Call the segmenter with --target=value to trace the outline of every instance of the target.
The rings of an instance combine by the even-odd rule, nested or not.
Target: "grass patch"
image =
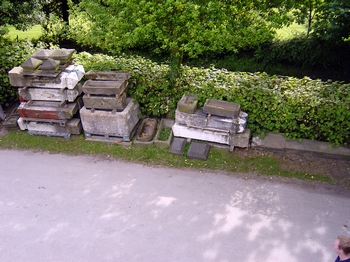
[[[276,38],[281,40],[285,40],[290,39],[294,37],[302,34],[306,35],[307,30],[306,25],[302,25],[297,23],[294,23],[289,26],[284,27],[280,29],[276,30]]]
[[[38,39],[41,35],[42,34],[41,27],[40,25],[36,25],[34,26],[28,30],[24,31],[16,30],[15,27],[11,26],[7,26],[7,27],[9,30],[8,36],[9,35],[11,39],[27,39],[25,38],[32,39]]]
[[[158,139],[158,140],[162,141],[166,141],[169,137],[171,133],[171,128],[166,126],[164,126],[160,132]]]
[[[202,170],[222,171],[232,173],[244,173],[253,172],[257,174],[271,177],[296,178],[301,180],[320,181],[330,183],[335,183],[330,177],[322,174],[315,174],[311,175],[303,172],[293,172],[286,170],[282,170],[278,160],[268,156],[263,155],[242,158],[236,152],[230,153],[229,150],[211,147],[207,161],[186,158],[186,156],[168,154],[168,148],[159,148],[155,146],[141,146],[143,147],[133,146],[126,147],[116,144],[112,144],[100,142],[86,141],[84,135],[73,136],[69,139],[57,137],[35,136],[31,136],[22,131],[11,131],[5,136],[0,138],[0,148],[5,149],[23,149],[47,151],[53,153],[60,153],[78,155],[101,155],[116,159],[151,165],[156,165],[179,168],[184,168]],[[190,144],[186,144],[185,153],[188,148]]]

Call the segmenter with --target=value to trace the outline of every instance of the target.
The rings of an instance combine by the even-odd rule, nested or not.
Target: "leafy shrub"
[[[35,47],[31,42],[27,40],[19,41],[12,41],[7,38],[0,37],[0,105],[8,105],[12,101],[17,100],[18,95],[17,88],[11,87],[9,82],[8,73],[13,67],[18,66],[22,63],[35,51]]]
[[[298,138],[313,139],[330,142],[336,144],[345,144],[350,142],[350,85],[338,82],[315,80],[306,77],[301,79],[292,77],[270,76],[265,73],[255,73],[233,72],[224,69],[206,68],[199,68],[186,66],[182,66],[182,76],[176,83],[176,88],[171,88],[167,79],[168,66],[164,64],[158,64],[141,57],[113,57],[99,54],[93,55],[84,52],[76,55],[75,62],[83,65],[86,70],[120,70],[130,72],[132,76],[129,91],[129,95],[138,101],[142,112],[147,115],[160,116],[164,114],[173,115],[178,101],[184,93],[194,93],[198,95],[199,101],[199,106],[203,106],[206,99],[210,98],[239,103],[243,111],[249,114],[248,126],[255,135],[262,131],[283,132],[290,138]]]

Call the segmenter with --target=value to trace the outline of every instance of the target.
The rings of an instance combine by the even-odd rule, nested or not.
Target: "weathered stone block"
[[[115,97],[109,96],[93,96],[86,94],[83,96],[84,106],[89,109],[93,108],[96,109],[112,110],[114,109],[120,111],[124,109],[126,105],[126,93],[123,93],[119,96],[113,96]]]
[[[168,153],[172,154],[183,155],[184,151],[184,148],[186,144],[186,139],[178,137],[175,137],[172,142],[169,151],[168,149]]]
[[[103,71],[89,70],[85,75],[85,76],[87,79],[98,80],[110,80],[123,81],[127,81],[129,78],[130,80],[130,73],[126,72],[108,71]]]
[[[136,136],[136,140],[146,142],[153,140],[157,130],[157,126],[158,122],[157,119],[151,118],[146,118],[142,120],[137,132]]]
[[[23,70],[23,68],[21,67],[15,67],[11,69],[8,74],[9,75],[9,79],[11,86],[17,87],[22,86],[20,87],[26,86],[26,81],[23,75],[22,76]]]
[[[30,58],[26,60],[26,61],[21,64],[21,66],[23,69],[23,71],[27,71],[32,72],[38,69],[43,62],[44,61],[34,58],[30,57]]]
[[[55,119],[59,120],[68,119],[72,119],[74,115],[78,112],[79,108],[77,103],[73,102],[74,103],[69,103],[50,101],[34,101],[32,100],[28,102],[23,102],[19,105],[18,110],[20,117],[36,118],[43,119]]]
[[[23,102],[23,100],[27,101],[32,100],[55,101],[63,101],[74,102],[78,96],[82,95],[82,86],[79,82],[73,89],[69,89],[63,88],[59,89],[51,88],[41,88],[29,87],[19,88],[18,90],[20,98]]]
[[[181,99],[178,101],[177,108],[178,111],[190,114],[193,114],[197,108],[198,101],[198,97],[196,95],[192,94],[188,95],[183,95]]]
[[[203,113],[219,116],[230,118],[235,118],[239,116],[240,112],[240,105],[236,103],[212,99],[207,99],[203,107]]]
[[[206,160],[208,156],[210,147],[210,145],[203,143],[195,142],[191,142],[190,146],[187,153],[187,157],[191,159],[195,159]]]
[[[223,132],[204,129],[193,128],[189,127],[175,123],[172,128],[174,135],[175,136],[193,139],[212,142],[233,146],[242,147],[248,147],[249,143],[250,135],[250,130],[247,129],[245,133],[241,134],[231,134],[227,132]]]
[[[26,76],[28,77],[23,77],[22,82],[18,80],[13,82],[14,86],[21,86],[47,88],[54,88],[59,89],[63,88],[74,89],[74,88],[82,78],[84,75],[84,68],[80,65],[77,66],[73,65],[69,65],[65,70],[60,73],[55,77],[34,77]],[[16,71],[12,73],[13,77]],[[17,84],[21,83],[21,85]]]
[[[134,128],[138,122],[139,118],[140,110],[138,104],[134,103],[132,99],[128,98],[127,100],[127,104],[124,110],[120,112],[115,111],[93,110],[89,110],[84,106],[80,111],[80,115],[84,131],[89,134],[104,135],[114,136],[121,137],[129,137]]]
[[[154,142],[157,147],[161,147],[164,148],[169,147],[173,136],[172,129],[171,130],[173,123],[174,125],[174,120],[170,119],[163,119],[165,118],[161,119],[160,123],[158,127],[157,134],[156,134]],[[170,129],[170,133],[168,137],[164,140],[161,140],[160,137],[161,133],[162,133],[164,128],[168,128]]]
[[[175,119],[176,123],[188,126],[188,127],[192,127],[204,129],[221,131],[223,132],[236,133],[239,128],[239,117],[233,118],[225,118],[213,115],[209,116],[203,112],[202,108],[198,108],[194,114],[189,114],[182,112],[178,110],[175,111]]]
[[[118,95],[122,94],[125,90],[127,85],[127,81],[107,81],[93,80],[89,80],[84,83],[83,88],[83,92],[87,94],[102,95]]]
[[[51,122],[47,122],[47,120],[36,119],[38,120],[36,121],[32,121],[32,119],[28,119],[22,118],[20,117],[17,122],[20,128],[20,130],[28,130],[28,132],[37,133],[35,134],[42,135],[56,135],[63,136],[65,134],[73,134],[77,135],[81,133],[82,128],[80,119],[78,118],[74,118],[66,121],[64,125],[62,123],[53,121]],[[63,134],[63,135],[59,135],[59,134]]]

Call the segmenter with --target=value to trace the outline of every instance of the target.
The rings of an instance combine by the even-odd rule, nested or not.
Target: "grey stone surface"
[[[112,110],[114,109],[120,111],[124,110],[126,106],[126,94],[124,91],[122,94],[116,97],[117,96],[98,96],[90,95],[86,94],[83,96],[84,106],[89,109],[91,108],[108,110]]]
[[[100,110],[90,110],[83,107],[80,111],[80,115],[84,131],[86,133],[98,135],[105,135],[121,137],[125,136],[129,137],[134,128],[138,122],[139,118],[140,110],[138,104],[134,103],[132,99],[128,99],[127,105],[123,111],[119,112]]]
[[[235,118],[239,116],[241,110],[240,108],[240,104],[213,99],[207,99],[203,107],[203,109],[204,113],[219,116],[230,118]]]
[[[250,144],[251,134],[251,133],[250,129],[244,129],[246,130],[242,133],[233,134],[230,136],[231,142],[230,140],[229,144],[236,147],[244,148],[248,148]]]
[[[165,148],[170,146],[173,136],[172,127],[174,123],[174,120],[172,119],[168,119],[162,118],[159,124],[157,132],[155,138],[154,142],[157,147],[160,147]],[[170,134],[167,140],[160,140],[159,137],[162,131],[165,127],[171,128],[170,129]]]
[[[330,143],[312,140],[303,139],[299,141],[294,139],[287,139],[281,134],[272,133],[268,133],[261,138],[257,137],[253,137],[251,145],[254,148],[281,151],[291,152],[303,154],[312,154],[326,157],[335,158],[341,158],[350,159],[350,148],[339,146],[332,146]]]
[[[107,80],[109,81],[97,80],[89,80],[84,83],[83,88],[83,92],[87,94],[104,95],[118,95],[122,94],[125,90],[127,86],[127,82],[122,80],[123,81],[117,80],[113,81]]]
[[[198,99],[197,95],[191,94],[189,95],[183,95],[181,99],[178,101],[177,108],[178,111],[183,112],[189,114],[193,114],[197,108],[198,100]]]
[[[187,157],[193,159],[207,160],[207,159],[209,153],[210,147],[211,146],[206,143],[197,142],[193,141],[190,145],[187,153]]]
[[[186,139],[177,137],[174,137],[174,138],[169,149],[168,153],[174,154],[181,155],[184,153],[184,148],[186,144]]]

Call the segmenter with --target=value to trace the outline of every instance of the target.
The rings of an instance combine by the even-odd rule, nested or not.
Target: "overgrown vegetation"
[[[76,63],[82,64],[86,70],[94,69],[99,70],[124,70],[132,73],[131,84],[129,94],[139,102],[143,113],[149,116],[173,116],[176,108],[177,102],[184,93],[196,93],[199,98],[199,106],[203,106],[206,99],[210,98],[239,103],[243,111],[249,114],[248,128],[255,134],[265,131],[281,132],[285,133],[287,137],[296,138],[314,139],[322,141],[327,141],[337,145],[349,143],[350,133],[350,85],[340,82],[313,80],[307,77],[301,79],[292,77],[276,76],[270,76],[265,73],[255,73],[233,72],[223,69],[210,68],[182,67],[183,74],[174,87],[167,80],[168,65],[156,63],[141,57],[134,57],[120,56],[116,57],[100,54],[91,55],[85,51],[76,55],[75,59]]]

